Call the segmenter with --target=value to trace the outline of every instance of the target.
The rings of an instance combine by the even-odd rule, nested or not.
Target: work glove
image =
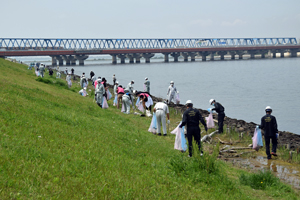
[[[170,124],[170,120],[167,120],[167,124]]]
[[[259,125],[257,125],[256,128],[259,128]]]
[[[205,127],[206,133],[208,130],[207,126],[206,125]]]

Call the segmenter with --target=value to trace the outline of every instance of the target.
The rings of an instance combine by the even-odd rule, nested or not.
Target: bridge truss
[[[213,47],[230,47],[253,46],[264,46],[287,45],[296,45],[297,43],[296,38],[214,38],[201,38],[169,39],[52,39],[30,38],[0,38],[0,50],[50,50],[52,49],[57,50],[73,50],[82,49],[86,50],[99,49],[148,49],[171,48],[190,48]]]

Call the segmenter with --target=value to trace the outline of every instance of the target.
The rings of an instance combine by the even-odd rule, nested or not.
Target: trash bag
[[[114,99],[114,102],[112,103],[117,104],[117,94]]]
[[[215,125],[213,119],[212,113],[210,113],[208,117],[205,117],[207,125],[207,128],[215,128]]]
[[[179,92],[178,92],[175,99],[176,100],[176,104],[179,104],[180,102]]]
[[[213,113],[212,108],[208,108],[208,110],[207,108],[208,112],[212,113],[212,111]]]
[[[109,90],[107,90],[107,95],[109,101],[112,97],[112,95]]]
[[[39,73],[39,71],[35,71],[36,76],[37,76],[41,75]]]
[[[140,101],[140,97],[139,96],[136,102],[136,106],[137,108]]]
[[[103,96],[102,108],[105,109],[107,109],[109,107],[107,102],[106,97]]]
[[[263,145],[262,137],[261,130],[262,129],[256,128],[255,128],[254,135],[252,138],[253,142],[253,150],[254,148],[257,152]]]
[[[137,107],[139,111],[140,110],[142,112],[144,112],[144,109],[143,104],[144,103],[140,102]]]
[[[153,114],[150,126],[148,130],[148,132],[150,132],[154,134],[158,133],[157,132],[157,122],[156,115],[154,112]]]
[[[121,112],[125,112],[124,102],[122,102],[122,105]]]
[[[68,82],[68,87],[70,88],[72,85],[72,81],[70,79]]]
[[[185,127],[184,126],[181,128],[179,127],[181,123],[180,121],[180,124],[170,133],[175,134],[176,134],[174,146],[174,150],[175,149],[182,151],[186,151],[187,147],[186,141],[185,137],[184,132]]]

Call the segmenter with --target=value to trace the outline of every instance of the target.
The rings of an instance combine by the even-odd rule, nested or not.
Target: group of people
[[[112,78],[114,86],[113,88],[114,100],[113,106],[118,108],[122,107],[121,112],[126,114],[130,114],[131,106],[134,110],[136,108],[142,112],[141,116],[146,116],[150,117],[152,116],[151,112],[153,104],[152,98],[150,94],[150,81],[146,76],[144,83],[144,91],[140,91],[134,90],[134,80],[131,81],[124,87],[117,81],[115,73]],[[193,108],[193,103],[189,99],[186,103],[187,110],[183,113],[182,121],[178,128],[186,127],[186,135],[188,142],[189,156],[191,157],[193,153],[192,150],[192,140],[194,139],[202,156],[201,145],[201,131],[199,126],[200,122],[204,125],[205,130],[207,131],[207,125],[200,113],[198,109]],[[157,102],[153,109],[153,113],[155,113],[157,127],[156,132],[158,136],[161,136],[161,127],[163,131],[163,136],[167,136],[166,125],[170,123],[169,109],[168,105],[172,102],[176,104],[180,103],[179,93],[174,85],[174,81],[171,81],[167,91],[167,100],[163,102]],[[278,135],[277,122],[275,116],[271,115],[272,111],[271,107],[267,106],[265,110],[266,114],[261,119],[261,124],[255,128],[264,130],[264,134],[267,158],[270,159],[274,156],[276,156],[277,142]],[[104,77],[96,77],[95,73],[91,70],[90,75],[90,79],[95,89],[95,98],[97,105],[102,108],[112,96],[108,90],[107,81]],[[225,114],[225,109],[221,103],[215,101],[215,99],[210,99],[209,104],[215,107],[209,111],[218,113],[218,133],[223,134],[223,129]],[[87,79],[84,72],[80,78],[80,85],[82,89],[78,92],[81,96],[87,96],[88,77]],[[44,77],[45,67],[43,63],[36,63],[35,65],[31,63],[28,69],[34,67],[38,76]],[[72,86],[71,73],[74,77],[74,69],[71,70],[70,74],[66,68],[66,80],[70,88]],[[54,73],[50,67],[49,71],[49,75]],[[57,78],[61,77],[59,70],[57,72]],[[272,150],[270,153],[270,143],[272,140]],[[134,103],[134,99],[137,99],[135,105]]]

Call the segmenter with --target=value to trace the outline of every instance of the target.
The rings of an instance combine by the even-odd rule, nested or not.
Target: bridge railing
[[[3,50],[58,50],[93,49],[135,49],[180,48],[190,48],[213,47],[222,47],[255,46],[263,46],[286,45],[297,45],[297,41],[296,38],[214,38],[201,38],[169,39],[62,39],[18,38],[0,38],[0,51]]]

